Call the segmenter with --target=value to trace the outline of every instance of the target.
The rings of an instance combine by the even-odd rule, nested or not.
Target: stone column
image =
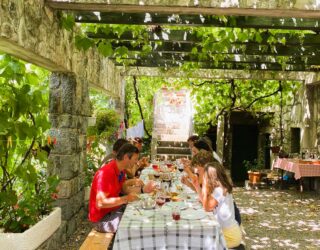
[[[86,138],[87,118],[89,114],[89,94],[87,82],[76,79],[74,74],[70,73],[52,73],[50,81],[49,113],[51,124],[50,136],[56,137],[57,142],[49,157],[49,173],[58,175],[60,179],[58,198],[56,205],[62,207],[62,214],[63,226],[61,235],[68,238],[76,229],[79,222],[83,219],[84,213],[83,207],[84,201],[84,193],[83,189],[84,183],[84,175],[83,170],[86,163]]]

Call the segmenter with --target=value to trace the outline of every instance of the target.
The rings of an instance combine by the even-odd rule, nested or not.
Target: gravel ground
[[[244,228],[246,233],[245,237],[246,249],[320,249],[320,195],[314,192],[305,192],[301,194],[295,190],[251,190],[247,191],[242,188],[235,190],[234,196],[241,213]]]
[[[302,194],[295,190],[272,190],[268,189],[256,190],[246,190],[242,188],[236,188],[234,192],[234,196],[241,213],[243,226],[246,233],[245,238],[246,249],[287,249],[320,249],[320,195],[314,192],[305,192]],[[91,225],[85,219],[77,230],[72,236],[62,247],[62,249],[79,249],[82,243],[91,229]]]

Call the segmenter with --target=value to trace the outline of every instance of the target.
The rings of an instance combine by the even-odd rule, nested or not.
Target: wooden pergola
[[[124,46],[129,50],[128,57],[122,58],[122,62],[117,62],[115,57],[110,57],[117,66],[121,66],[123,62],[130,60],[130,66],[142,68],[147,67],[176,68],[187,62],[196,63],[200,69],[245,70],[250,70],[284,72],[317,72],[320,68],[320,11],[315,6],[312,10],[310,7],[300,8],[284,6],[279,6],[267,8],[253,8],[229,6],[225,7],[214,6],[206,1],[201,4],[196,1],[189,3],[191,1],[164,1],[160,4],[156,1],[147,1],[148,3],[127,0],[119,1],[107,1],[97,0],[85,1],[75,0],[66,2],[61,0],[49,0],[46,4],[56,10],[74,14],[76,23],[114,24],[137,25],[149,26],[150,30],[147,35],[152,51],[146,55],[142,53],[143,46],[139,44],[133,47],[131,42],[137,38],[132,32],[128,31],[118,36],[111,33],[105,33],[102,28],[94,32],[88,32],[86,36],[97,41],[107,41],[111,43],[113,49]],[[191,52],[195,47],[199,52],[204,48],[200,45],[201,39],[193,31],[200,27],[222,28],[261,29],[261,42],[235,40],[224,54],[224,58],[215,64],[211,58],[198,58]],[[285,39],[285,43],[276,42],[270,46],[267,39],[271,36],[270,30],[283,30],[275,35],[278,40]],[[277,57],[287,58],[285,67],[278,62]],[[306,31],[303,39],[296,33],[291,31]],[[217,15],[231,16],[226,21],[222,21]],[[212,56],[221,52],[211,51]]]

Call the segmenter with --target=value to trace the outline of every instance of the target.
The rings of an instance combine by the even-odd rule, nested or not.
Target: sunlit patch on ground
[[[242,224],[246,232],[245,239],[246,249],[320,249],[320,195],[312,192],[300,193],[295,190],[282,191],[274,190],[254,190],[248,191],[240,188],[236,188],[234,194],[235,199],[237,204],[240,209],[242,217]]]

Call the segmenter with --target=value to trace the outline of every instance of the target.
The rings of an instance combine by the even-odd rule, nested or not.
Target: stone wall
[[[300,151],[308,149],[312,149],[316,150],[320,144],[320,125],[319,121],[320,115],[320,86],[318,82],[313,83],[307,82],[303,82],[301,88],[295,97],[295,103],[293,106],[284,108],[284,116],[283,120],[284,128],[284,147],[285,151],[290,152],[291,140],[291,136],[290,132],[291,128],[300,128]],[[320,192],[320,178],[316,177],[314,183],[314,187],[317,192]],[[308,190],[309,187],[310,178],[303,178]]]
[[[58,12],[54,12],[44,4],[44,0],[20,1],[22,0],[2,0],[0,6],[0,51],[11,54],[26,61],[47,69],[53,72],[73,72],[78,80],[88,82],[90,86],[101,89],[109,95],[119,100],[121,95],[121,81],[114,79],[121,77],[111,61],[101,56],[95,49],[90,49],[86,52],[80,51],[74,46],[74,39],[78,31],[77,27],[71,32],[62,29],[59,23]]]
[[[61,249],[60,245],[74,232],[81,221],[87,217],[84,208],[84,169],[86,162],[86,136],[87,120],[90,115],[89,104],[89,86],[99,89],[114,99],[115,105],[119,113],[123,113],[123,82],[119,72],[114,66],[112,62],[100,56],[95,49],[90,49],[86,52],[75,49],[74,38],[77,33],[76,27],[72,33],[60,28],[57,12],[52,12],[50,8],[45,7],[44,0],[1,0],[0,5],[0,51],[11,54],[26,61],[47,69],[53,72],[50,81],[49,115],[52,126],[50,135],[57,138],[57,143],[50,155],[48,167],[49,173],[58,175],[61,181],[59,185],[59,198],[55,205],[62,207],[62,223],[60,227],[50,239],[39,248],[42,249]]]

